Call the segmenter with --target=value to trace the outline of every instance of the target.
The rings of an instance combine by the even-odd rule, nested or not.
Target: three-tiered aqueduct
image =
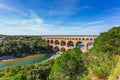
[[[89,50],[93,45],[93,43],[97,36],[95,35],[70,35],[72,36],[68,35],[69,36],[65,35],[67,36],[63,35],[65,36],[61,35],[62,36],[56,35],[57,36],[53,35],[55,36],[42,36],[42,39],[49,43],[50,46],[56,51],[63,51],[61,52],[66,51],[67,51],[75,47],[76,47],[80,48],[82,52],[85,52]]]

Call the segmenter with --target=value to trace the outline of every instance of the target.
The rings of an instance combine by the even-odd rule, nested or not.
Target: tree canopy
[[[60,57],[57,58],[54,65],[53,64],[52,71],[50,72],[49,79],[52,80],[75,80],[79,79],[80,75],[81,77],[82,75],[86,69],[80,55],[82,53],[79,48],[75,48],[67,52],[63,52]]]
[[[25,55],[29,54],[32,54],[42,51],[48,50],[49,48],[49,47],[48,43],[47,43],[40,38],[42,37],[36,36],[4,36],[2,35],[1,37],[3,41],[1,42],[0,43],[0,53],[1,57],[3,55],[14,55],[27,54]]]
[[[104,32],[99,35],[95,41],[92,50],[93,48],[93,51],[97,52],[101,52],[113,54],[113,55],[116,54],[120,54],[120,27],[113,27],[113,28],[108,31],[109,32]]]

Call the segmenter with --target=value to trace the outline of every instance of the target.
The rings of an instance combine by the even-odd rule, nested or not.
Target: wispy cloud
[[[28,14],[24,12],[24,11],[17,8],[15,8],[7,4],[1,3],[0,4],[0,8],[1,10],[5,10],[19,14],[24,16],[28,15]]]
[[[11,11],[15,11],[16,10],[4,4],[0,3],[0,9],[3,9]]]
[[[32,12],[31,13],[31,18],[29,19],[12,20],[10,19],[7,21],[5,23],[4,20],[0,20],[0,31],[1,29],[0,33],[6,34],[10,33],[9,34],[15,35],[13,34],[24,35],[33,35],[31,34],[38,35],[47,35],[47,34],[51,35],[55,34],[58,35],[62,34],[60,35],[70,35],[68,34],[75,35],[79,35],[83,34],[85,35],[90,34],[97,35],[101,32],[102,32],[106,31],[112,27],[111,25],[115,26],[114,25],[114,24],[119,25],[118,23],[105,24],[106,20],[91,21],[87,22],[77,22],[72,25],[56,25],[52,23],[50,24],[51,23],[46,23],[46,21],[38,16],[36,13]],[[13,27],[9,25],[14,25],[18,27]],[[5,30],[8,28],[10,30]],[[2,24],[3,21],[4,23]],[[4,27],[5,26],[7,27]],[[84,27],[81,27],[82,26]]]
[[[51,5],[50,5],[48,10],[41,10],[44,13],[40,14],[36,12],[40,10],[39,9],[36,11],[33,10],[35,9],[25,9],[26,6],[23,6],[23,8],[16,6],[18,7],[16,7],[9,5],[1,3],[0,4],[0,10],[11,12],[14,15],[16,15],[14,19],[13,20],[13,15],[12,18],[9,14],[6,18],[6,15],[2,17],[2,15],[0,15],[0,34],[10,34],[15,35],[13,34],[24,35],[33,35],[31,34],[38,35],[70,35],[68,34],[75,35],[81,35],[86,34],[97,35],[101,32],[107,31],[109,29],[113,26],[118,25],[120,25],[120,16],[116,13],[120,12],[117,10],[119,9],[114,9],[115,12],[116,14],[112,15],[102,16],[104,18],[98,18],[100,17],[96,16],[95,15],[96,19],[92,19],[92,16],[91,19],[87,20],[87,16],[85,21],[81,19],[77,19],[74,21],[73,17],[69,17],[76,14],[81,11],[81,12],[85,10],[90,9],[91,7],[87,5],[82,5],[78,7],[78,2],[81,0],[57,0]],[[111,14],[113,14],[112,11],[114,10],[107,10],[106,9],[106,14],[109,12],[111,12]],[[52,21],[49,21],[45,15],[53,16],[50,18],[48,18]],[[57,20],[55,19],[54,21],[53,17],[58,18]],[[68,17],[68,18],[65,22],[64,18],[65,18]],[[42,17],[43,14],[46,17]],[[61,21],[64,20],[63,22]],[[55,24],[58,23],[60,24]],[[27,18],[26,16],[27,14]],[[78,17],[80,17],[79,15]]]

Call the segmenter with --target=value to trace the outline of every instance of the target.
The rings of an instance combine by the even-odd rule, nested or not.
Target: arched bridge
[[[49,43],[50,46],[56,51],[63,51],[61,52],[66,51],[67,51],[75,47],[76,47],[80,48],[82,52],[85,52],[89,50],[93,45],[93,43],[97,36],[95,35],[81,35],[77,36],[79,35],[73,36],[68,35],[70,36],[65,35],[67,36],[63,35],[65,36],[42,36],[42,39]]]

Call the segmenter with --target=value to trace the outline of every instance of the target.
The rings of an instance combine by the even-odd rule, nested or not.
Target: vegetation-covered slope
[[[49,48],[48,44],[44,41],[40,38],[42,37],[36,36],[6,36],[2,35],[0,36],[3,40],[3,42],[0,42],[0,56],[7,55],[12,55],[16,56],[17,54],[17,56],[22,54],[27,55],[35,53],[42,51],[48,50]]]

